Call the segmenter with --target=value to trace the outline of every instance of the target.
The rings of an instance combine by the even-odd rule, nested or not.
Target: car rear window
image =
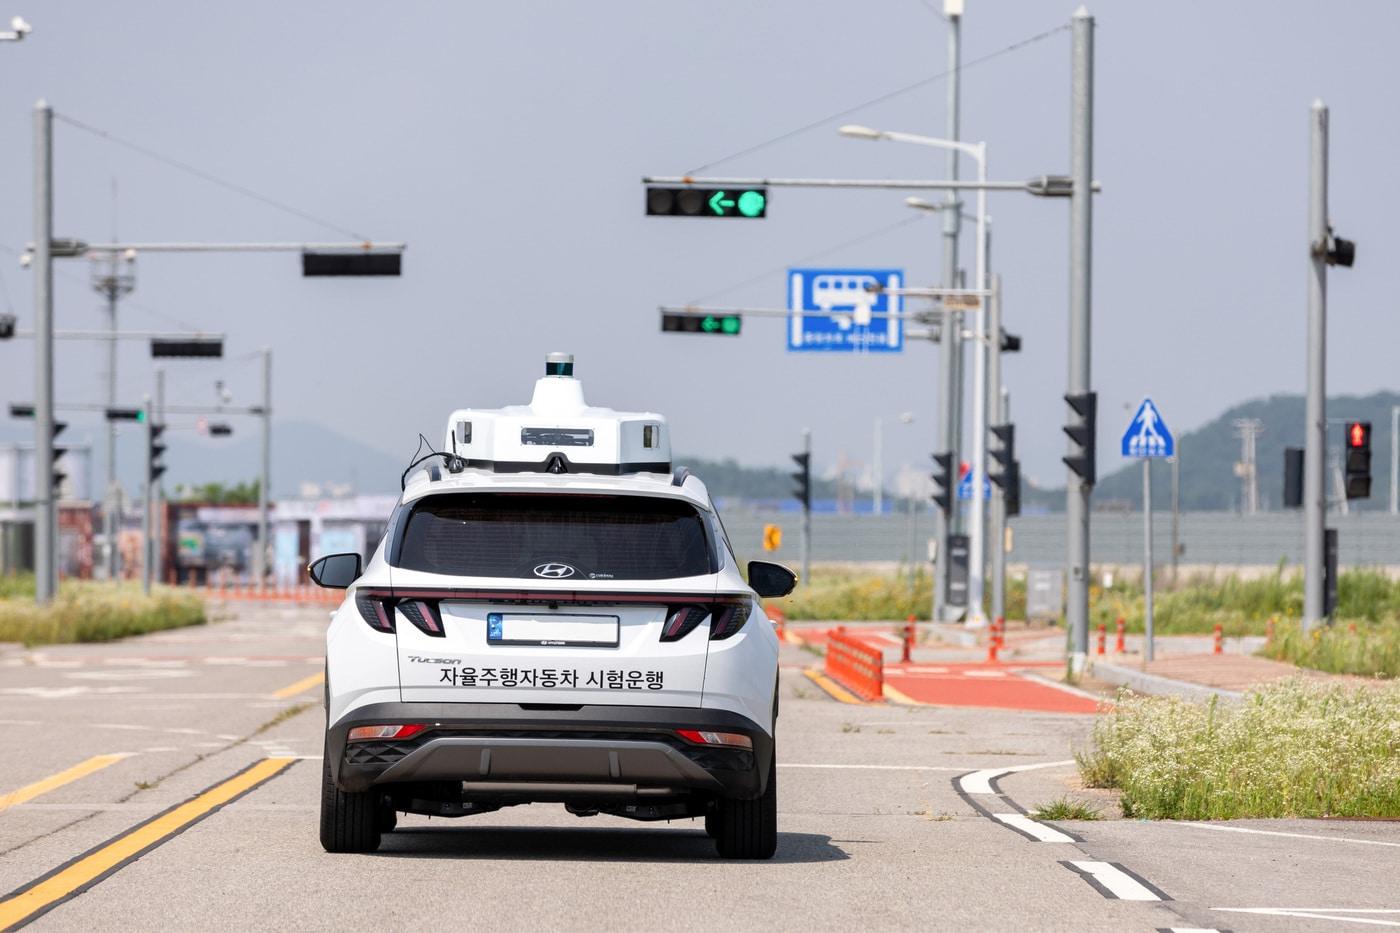
[[[540,579],[596,579],[647,580],[708,574],[718,569],[703,519],[694,507],[677,499],[636,496],[480,493],[430,495],[415,505],[403,529],[396,565],[406,569],[451,575]]]

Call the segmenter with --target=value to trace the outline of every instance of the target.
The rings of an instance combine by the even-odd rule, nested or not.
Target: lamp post
[[[883,418],[877,416],[874,421],[874,438],[872,480],[873,487],[872,500],[872,511],[877,515],[883,514]],[[897,417],[898,422],[906,425],[914,422],[914,415],[910,412],[902,412]]]
[[[972,505],[969,526],[969,552],[967,625],[979,626],[986,624],[986,615],[982,604],[984,591],[984,568],[981,558],[985,551],[985,510],[981,495],[986,469],[987,364],[985,298],[979,295],[979,308],[973,327],[973,430],[971,460]],[[976,240],[975,287],[981,291],[987,288],[987,262],[988,230],[986,205],[987,155],[985,142],[969,143],[895,131],[884,131],[858,125],[846,125],[839,128],[840,134],[849,138],[892,141],[932,147],[965,154],[976,160],[978,173],[976,184]]]

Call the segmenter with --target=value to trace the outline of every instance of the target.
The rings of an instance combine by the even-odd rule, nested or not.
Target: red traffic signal
[[[1348,446],[1352,448],[1369,448],[1371,441],[1371,422],[1347,422],[1347,438]]]

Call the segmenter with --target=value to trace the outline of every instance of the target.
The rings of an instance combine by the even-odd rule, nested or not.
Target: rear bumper
[[[347,793],[379,786],[420,782],[462,782],[464,795],[499,796],[503,794],[542,800],[566,799],[573,793],[591,796],[645,797],[695,793],[742,798],[758,797],[766,787],[773,755],[773,739],[750,719],[726,710],[659,707],[585,705],[575,709],[528,709],[516,704],[450,704],[398,702],[363,706],[328,729],[326,751],[335,783]],[[356,725],[426,723],[428,730],[403,742],[347,741],[348,731]],[[675,734],[682,729],[733,732],[748,736],[753,749],[693,745]]]

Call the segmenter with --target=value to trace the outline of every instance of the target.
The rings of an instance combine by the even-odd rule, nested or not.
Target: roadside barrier
[[[1217,623],[1214,627],[1214,639],[1213,654],[1222,654],[1223,650],[1223,629],[1221,624]]]
[[[825,661],[825,673],[865,701],[878,701],[883,699],[883,652],[846,635],[842,626],[828,635]]]
[[[1119,616],[1116,621],[1116,637],[1114,650],[1116,654],[1123,654],[1126,652],[1125,639],[1125,617]]]
[[[1096,654],[1101,657],[1106,654],[1107,633],[1106,624],[1101,622],[1098,626],[1098,632]]]
[[[912,648],[916,637],[916,615],[910,614],[907,618],[906,624],[903,630],[902,661],[907,663],[911,661]]]
[[[207,582],[203,587],[196,587],[191,583],[188,588],[201,593],[205,599],[219,601],[239,601],[337,605],[345,599],[343,591],[305,584],[286,587],[266,586],[259,590],[253,583],[220,581]]]
[[[999,631],[998,621],[994,620],[989,628],[987,643],[987,663],[995,663],[998,659],[998,652],[1001,646]]]
[[[1006,630],[1006,622],[1004,616],[998,616],[994,621],[994,635],[999,650],[1004,650],[1006,646],[1005,634]]]

